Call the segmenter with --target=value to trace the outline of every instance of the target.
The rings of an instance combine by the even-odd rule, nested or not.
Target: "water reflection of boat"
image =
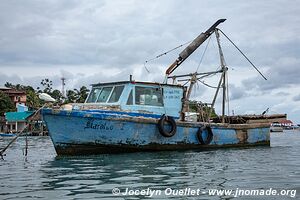
[[[255,117],[248,120],[246,116],[230,117],[225,117],[226,79],[227,70],[219,40],[219,31],[216,27],[226,20],[222,19],[218,21],[205,32],[200,34],[193,42],[180,53],[178,58],[166,71],[167,78],[174,83],[138,82],[131,79],[128,81],[94,84],[90,93],[85,103],[69,106],[67,110],[61,109],[43,109],[42,113],[57,153],[70,155],[143,151],[177,150],[184,149],[200,149],[230,147],[241,147],[263,145],[270,146],[270,124],[267,116]],[[221,61],[221,69],[216,71],[173,76],[169,75],[213,33],[216,33]],[[195,121],[186,120],[186,114],[190,109],[190,95],[195,83],[205,77],[220,74],[220,80],[213,99],[211,105],[198,103],[195,106],[198,114]],[[211,116],[220,88],[223,92],[222,116],[213,119]],[[189,87],[175,83],[179,78],[189,81]]]

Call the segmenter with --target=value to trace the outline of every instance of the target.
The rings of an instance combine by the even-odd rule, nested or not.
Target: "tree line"
[[[87,97],[89,90],[86,86],[81,86],[80,88],[66,91],[66,95],[64,97],[61,91],[53,88],[53,84],[51,80],[46,78],[40,82],[40,86],[35,89],[32,86],[19,84],[13,84],[7,81],[4,86],[10,88],[14,89],[18,91],[26,91],[26,104],[30,110],[35,110],[42,106],[44,102],[38,98],[38,93],[46,93],[56,99],[56,104],[79,103],[83,103]],[[15,111],[15,107],[13,102],[11,100],[8,95],[0,91],[0,115],[2,115],[6,112]]]

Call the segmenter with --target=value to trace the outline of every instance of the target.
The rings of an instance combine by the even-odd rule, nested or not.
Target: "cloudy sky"
[[[258,114],[269,108],[270,114],[281,113],[288,113],[288,117],[295,122],[300,123],[300,1],[296,0],[287,1],[281,0],[255,0],[251,1],[233,0],[229,1],[221,0],[126,0],[93,0],[81,1],[77,0],[21,1],[1,1],[0,13],[0,86],[6,82],[19,83],[37,87],[43,78],[50,78],[56,88],[60,89],[60,77],[67,77],[67,88],[72,89],[79,86],[93,83],[122,80],[127,80],[132,73],[136,80],[163,82],[165,69],[175,60],[182,49],[178,49],[160,58],[147,63],[148,72],[144,66],[145,61],[186,42],[191,40],[209,27],[218,19],[223,18],[228,20],[218,27],[228,35],[263,73],[268,80],[264,80],[225,38],[221,37],[226,63],[229,69],[229,79],[230,113],[234,110],[235,114],[254,113]],[[220,66],[215,38],[213,34],[211,39],[201,46],[174,74],[196,72],[215,70]],[[196,87],[192,97],[204,101],[211,101],[213,90],[206,88],[199,83]],[[217,85],[218,76],[203,80],[208,84]],[[207,50],[201,61],[204,50],[208,42]],[[215,107],[220,113],[220,103]]]

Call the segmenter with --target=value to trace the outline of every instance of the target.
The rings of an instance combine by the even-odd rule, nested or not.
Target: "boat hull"
[[[222,148],[227,147],[245,147],[263,145],[270,146],[270,131],[268,124],[242,124],[238,125],[218,124],[210,124],[213,135],[211,142],[206,145],[201,144],[198,139],[197,134],[198,130],[206,124],[200,123],[182,122],[176,121],[177,129],[176,134],[171,137],[164,137],[159,131],[157,125],[159,117],[134,116],[123,113],[113,114],[115,113],[99,112],[73,111],[57,111],[48,109],[43,111],[43,116],[49,130],[49,134],[53,142],[55,148],[58,155],[82,155],[108,153],[120,153],[125,152],[148,151],[177,150]],[[204,129],[202,136],[206,138],[209,133],[207,129]]]
[[[270,132],[283,132],[283,128],[281,127],[272,127],[271,125],[270,130]]]

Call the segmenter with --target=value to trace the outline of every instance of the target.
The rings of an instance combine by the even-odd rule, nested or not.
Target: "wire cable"
[[[157,59],[165,55],[166,55],[171,52],[187,44],[192,42],[194,40],[190,40],[190,41],[184,43],[169,50],[154,57],[150,59],[145,61],[145,64],[149,62]]]
[[[210,36],[205,48],[201,57],[200,61],[196,70],[196,72],[197,72],[201,64],[203,59],[206,52],[211,39],[211,36]]]
[[[223,34],[236,49],[241,53],[244,57],[252,66],[266,81],[267,79],[259,70],[250,60],[237,46],[222,30],[218,29],[217,30],[219,31]]]

